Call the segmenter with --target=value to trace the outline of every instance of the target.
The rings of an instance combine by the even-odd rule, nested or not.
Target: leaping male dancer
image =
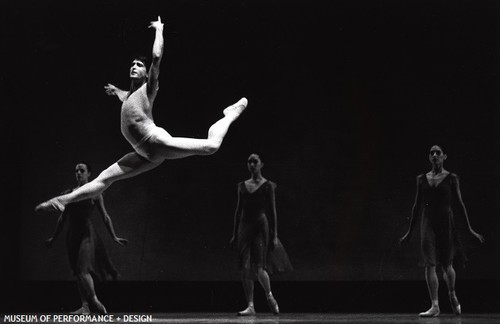
[[[151,22],[149,27],[155,29],[155,37],[152,54],[152,64],[147,72],[145,58],[135,58],[130,69],[130,75],[131,83],[129,91],[121,90],[111,84],[105,85],[106,94],[115,95],[123,102],[121,110],[121,130],[123,135],[132,146],[134,151],[126,155],[106,169],[95,179],[70,193],[53,198],[36,206],[35,211],[57,211],[62,212],[67,204],[93,197],[100,194],[110,186],[113,182],[135,176],[159,166],[166,159],[177,159],[195,155],[211,155],[218,150],[231,124],[237,119],[249,103],[245,97],[223,110],[224,117],[219,120],[208,129],[208,137],[204,139],[173,137],[165,130],[155,125],[152,114],[153,104],[159,88],[158,83],[160,68],[160,63],[163,53],[163,23],[158,15],[158,20]]]

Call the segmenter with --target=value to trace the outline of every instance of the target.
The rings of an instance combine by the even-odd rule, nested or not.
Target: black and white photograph
[[[48,1],[24,0],[3,3],[0,15],[2,114],[2,200],[0,264],[1,290],[0,323],[148,322],[163,323],[500,323],[500,2],[492,0],[429,1],[363,0],[156,0]]]

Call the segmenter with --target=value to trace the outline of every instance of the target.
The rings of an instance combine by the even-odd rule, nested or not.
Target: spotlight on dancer
[[[122,101],[121,116],[121,132],[133,148],[134,152],[128,153],[101,173],[98,177],[68,194],[53,198],[36,206],[35,211],[57,211],[62,212],[67,204],[94,197],[100,194],[116,181],[136,176],[157,167],[166,159],[178,159],[196,155],[212,155],[219,149],[230,126],[241,114],[247,106],[248,102],[245,97],[223,110],[223,117],[216,122],[209,128],[207,139],[201,139],[173,137],[164,129],[155,125],[152,114],[153,104],[159,88],[158,80],[160,71],[160,64],[163,53],[164,42],[163,35],[163,24],[160,17],[151,23],[149,27],[155,30],[155,39],[153,45],[151,65],[148,70],[144,58],[135,58],[132,62],[129,72],[131,82],[129,91],[122,90],[110,84],[104,87],[108,95],[115,95]]]

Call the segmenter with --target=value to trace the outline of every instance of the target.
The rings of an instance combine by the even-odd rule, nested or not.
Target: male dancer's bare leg
[[[202,139],[179,137],[173,137],[167,134],[157,139],[155,143],[151,143],[158,155],[166,159],[178,159],[196,155],[210,155],[215,153],[220,147],[224,138],[228,131],[230,126],[243,112],[247,106],[248,102],[246,98],[239,99],[239,101],[223,110],[224,117],[220,119],[211,126],[208,131],[208,135],[206,139]]]
[[[99,174],[99,176],[92,181],[78,188],[70,193],[53,198],[38,205],[35,209],[35,211],[58,211],[62,212],[67,204],[94,197],[100,194],[116,181],[132,177],[152,169],[161,164],[161,162],[155,163],[149,161],[140,156],[137,153],[133,152],[128,154]]]
[[[156,141],[150,144],[156,155],[159,162],[151,162],[145,159],[134,152],[128,154],[102,172],[97,178],[68,194],[56,197],[40,204],[35,209],[35,211],[57,211],[62,212],[67,204],[94,197],[100,194],[110,186],[113,182],[132,177],[155,168],[162,163],[163,159],[176,159],[194,155],[209,155],[215,153],[219,148],[230,126],[241,114],[245,109],[248,103],[247,98],[242,98],[236,103],[223,110],[224,117],[212,125],[209,130],[207,139],[197,139],[177,137],[172,137],[167,133]]]

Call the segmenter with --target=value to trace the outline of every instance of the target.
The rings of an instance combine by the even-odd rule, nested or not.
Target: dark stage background
[[[154,108],[155,122],[175,136],[204,137],[209,126],[221,116],[222,109],[246,95],[250,107],[232,127],[220,151],[212,156],[169,161],[145,175],[113,184],[105,193],[105,202],[119,236],[130,239],[129,247],[114,246],[97,214],[94,221],[124,281],[238,281],[234,252],[229,248],[236,197],[236,184],[248,177],[245,160],[252,151],[261,154],[264,162],[263,176],[276,182],[280,237],[295,267],[295,272],[276,276],[277,281],[394,281],[423,280],[423,271],[419,267],[418,234],[409,247],[402,248],[396,243],[406,230],[415,192],[415,176],[430,169],[427,156],[431,144],[442,144],[449,155],[445,168],[461,176],[462,193],[472,224],[488,240],[481,246],[466,236],[470,265],[458,272],[459,280],[500,280],[499,170],[499,107],[500,7],[497,1],[215,1],[105,1],[95,2],[32,1],[8,5],[2,34],[9,44],[1,53],[13,52],[16,57],[3,63],[16,71],[3,88],[14,90],[3,125],[8,134],[2,144],[10,150],[3,160],[7,203],[12,203],[3,218],[4,271],[15,280],[55,281],[72,279],[62,236],[51,250],[42,243],[51,235],[58,216],[34,214],[34,205],[74,186],[74,164],[83,160],[91,163],[95,175],[132,149],[120,133],[120,102],[106,95],[103,88],[108,82],[128,89],[128,68],[133,52],[150,53],[155,33],[146,26],[159,15],[165,23],[165,50],[161,66],[160,89]]]

